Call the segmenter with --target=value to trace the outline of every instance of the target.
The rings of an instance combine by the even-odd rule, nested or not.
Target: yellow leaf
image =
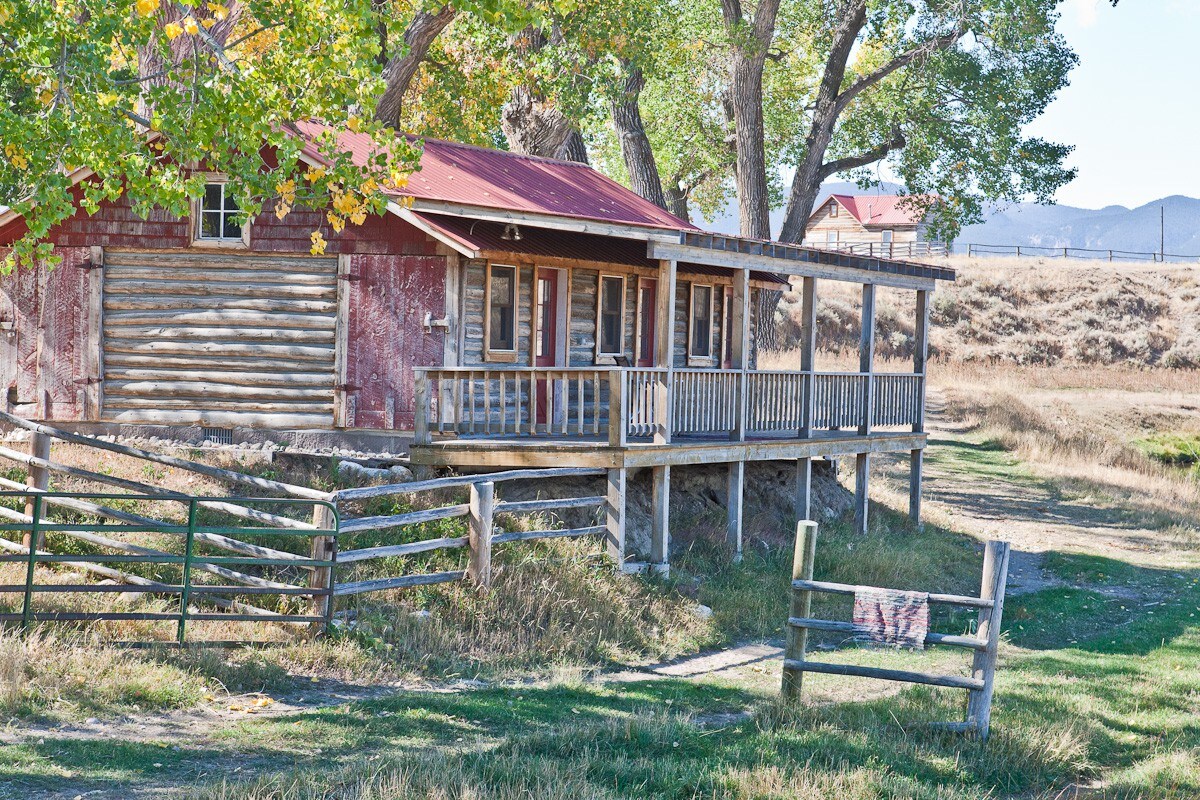
[[[357,117],[350,117],[347,122],[347,126],[351,131],[355,132],[359,132],[361,125],[361,120]]]
[[[201,23],[206,29],[210,29],[216,24],[216,20],[211,18],[207,18],[201,21]]]
[[[164,28],[164,32],[169,40],[173,40],[183,33],[183,29],[177,22],[169,22]]]
[[[2,3],[0,6],[0,26],[5,25],[11,18],[13,14],[12,8],[6,3]]]
[[[313,231],[310,237],[312,244],[310,251],[312,255],[323,255],[325,251],[327,243],[320,231]]]
[[[136,7],[138,14],[144,17],[152,16],[160,8],[160,0],[137,0]]]
[[[191,17],[186,17],[183,23],[184,30],[190,35],[193,35],[197,34],[199,29],[198,24],[195,19]]]
[[[227,19],[229,11],[227,7],[219,3],[209,2],[207,7],[217,21],[222,21]]]

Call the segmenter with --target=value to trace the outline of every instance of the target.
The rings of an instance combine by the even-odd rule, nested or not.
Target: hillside
[[[1177,265],[1136,265],[1101,262],[953,258],[950,263],[960,272],[956,283],[938,288],[931,311],[933,356],[946,361],[1031,364],[1123,364],[1152,367],[1200,369],[1200,267]],[[859,299],[855,288],[827,282],[821,284],[818,343],[824,354],[848,353],[857,349],[859,332]],[[914,293],[885,290],[880,293],[878,306],[879,356],[905,358],[911,356]],[[785,325],[784,340],[786,347],[798,342],[799,294],[787,293],[780,310]]]

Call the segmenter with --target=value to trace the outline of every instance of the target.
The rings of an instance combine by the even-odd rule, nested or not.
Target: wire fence
[[[951,252],[972,257],[1000,257],[1004,256],[1072,259],[1084,260],[1139,261],[1158,263],[1200,263],[1200,255],[1190,255],[1159,252],[1134,251],[1115,249],[1021,245],[1005,245],[962,243],[954,243]]]

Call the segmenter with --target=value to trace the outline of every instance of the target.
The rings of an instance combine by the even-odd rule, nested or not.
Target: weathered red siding
[[[11,402],[36,408],[36,414],[49,419],[76,421],[84,418],[86,405],[84,397],[88,379],[96,377],[88,375],[89,288],[92,281],[102,279],[98,271],[79,269],[90,259],[90,249],[81,247],[62,247],[57,251],[64,261],[53,270],[19,270],[0,278],[0,319],[11,328],[5,331],[3,347],[0,351],[0,390],[5,391],[5,408]]]
[[[351,258],[350,274],[358,279],[350,282],[350,307],[347,356],[347,377],[354,403],[353,427],[412,430],[414,405],[414,366],[442,364],[443,333],[438,329],[426,334],[422,325],[427,312],[438,318],[443,315],[445,304],[445,258],[431,255],[385,256],[363,255]]]

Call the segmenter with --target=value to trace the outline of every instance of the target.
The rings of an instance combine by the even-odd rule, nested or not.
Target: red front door
[[[639,304],[638,321],[639,326],[638,349],[636,356],[636,367],[655,367],[656,345],[655,333],[656,329],[657,281],[644,279],[640,282],[638,300]]]
[[[559,270],[539,270],[537,274],[534,315],[534,364],[538,367],[554,367],[559,365],[558,341],[559,291]],[[536,384],[536,424],[549,424],[553,417],[552,385],[543,379]]]

